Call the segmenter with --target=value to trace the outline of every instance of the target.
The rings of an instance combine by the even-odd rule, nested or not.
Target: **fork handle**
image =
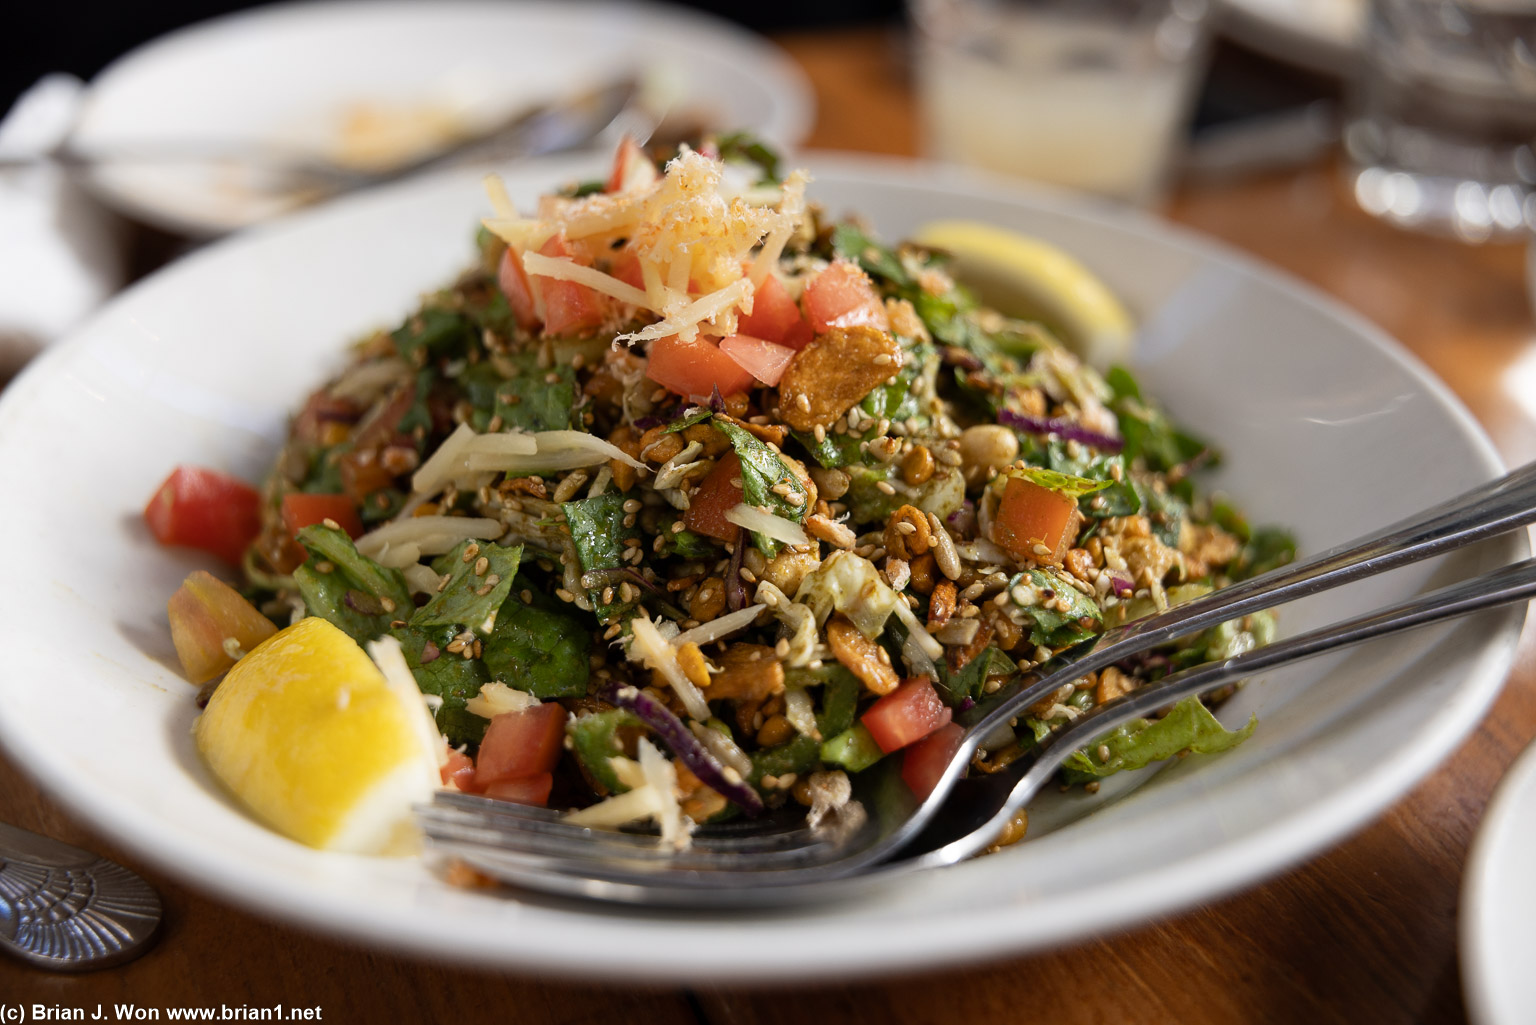
[[[1105,632],[1088,653],[1008,697],[967,731],[968,758],[983,737],[1068,682],[1189,633],[1438,555],[1536,521],[1536,463],[1532,463],[1408,519],[1315,556],[1210,593],[1166,611]]]
[[[1112,730],[1191,695],[1202,694],[1252,675],[1356,644],[1503,605],[1526,601],[1536,596],[1536,559],[1530,559],[1389,607],[1239,655],[1220,663],[1184,670],[1096,708],[1050,736],[1000,808],[989,820],[960,838],[912,859],[913,867],[933,867],[952,864],[976,854],[992,843],[1020,808],[1045,786],[1066,758]]]

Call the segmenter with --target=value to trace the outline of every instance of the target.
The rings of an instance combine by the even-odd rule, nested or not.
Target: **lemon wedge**
[[[953,275],[973,290],[983,303],[1013,317],[1039,320],[1088,363],[1101,370],[1129,359],[1135,327],[1129,314],[1108,287],[1074,257],[1050,243],[981,223],[957,220],[932,222],[921,228],[913,238],[919,245],[946,250],[953,255]]]
[[[407,695],[348,635],[321,617],[308,617],[278,632],[238,661],[218,687],[193,729],[197,747],[214,773],[258,818],[286,836],[317,848],[358,853],[399,853],[413,847],[412,804],[429,798],[438,783],[438,736],[418,690],[411,684]],[[380,643],[376,655],[401,657]]]

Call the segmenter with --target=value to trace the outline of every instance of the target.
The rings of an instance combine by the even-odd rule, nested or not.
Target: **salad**
[[[303,402],[271,473],[258,489],[194,467],[178,469],[145,512],[162,541],[200,546],[242,566],[240,593],[197,573],[170,602],[171,627],[188,674],[216,704],[221,675],[258,654],[281,625],[322,618],[358,645],[388,646],[390,671],[431,707],[442,786],[567,810],[572,821],[609,828],[649,823],[680,848],[703,823],[801,806],[811,825],[857,818],[850,777],[891,761],[916,795],[928,793],[970,721],[1026,672],[1071,654],[1104,630],[1275,566],[1295,552],[1284,531],[1251,528],[1236,509],[1195,485],[1219,453],[1171,422],[1125,368],[1088,366],[1046,324],[986,308],[951,273],[948,253],[910,243],[891,247],[854,220],[835,220],[806,200],[809,177],[737,135],[654,157],[626,141],[605,181],[573,183],[519,212],[494,179],[475,265],[394,328],[360,340],[346,369]],[[989,741],[971,771],[996,771],[1084,712],[1178,669],[1268,642],[1275,623],[1260,612],[1063,686]],[[1253,730],[1228,731],[1193,698],[1158,719],[1127,725],[1066,764],[1064,782],[1086,784],[1182,751],[1223,751]]]

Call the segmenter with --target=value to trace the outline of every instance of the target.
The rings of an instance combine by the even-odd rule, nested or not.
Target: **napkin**
[[[55,165],[43,161],[34,165],[0,170],[0,381],[10,376],[41,349],[69,331],[123,285],[122,225]],[[41,79],[17,100],[0,125],[0,156],[11,157],[46,153],[63,140],[75,121],[86,87],[73,75],[53,74]]]

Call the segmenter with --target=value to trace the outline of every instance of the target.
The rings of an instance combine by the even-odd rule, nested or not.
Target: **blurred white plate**
[[[602,907],[449,888],[419,862],[326,855],[285,840],[245,816],[213,783],[190,742],[194,692],[176,670],[163,603],[198,560],[150,540],[139,510],[173,465],[192,462],[259,479],[303,396],[342,365],[347,340],[396,322],[472,258],[472,228],[488,208],[476,176],[462,173],[357,196],[212,245],[132,288],[26,372],[0,399],[0,560],[13,584],[0,590],[0,737],[15,762],[86,820],[180,878],[238,904],[318,930],[464,963],[639,980],[806,979],[961,964],[1072,940],[1198,904],[1273,874],[1358,829],[1431,770],[1478,721],[1505,678],[1524,611],[1512,609],[1255,680],[1222,709],[1228,723],[1261,717],[1253,740],[1220,758],[1185,758],[1127,795],[1123,776],[1094,796],[1053,794],[1031,811],[1035,837],[1012,850],[857,899],[771,913],[716,915]],[[1055,240],[1104,276],[1144,324],[1136,366],[1145,388],[1228,454],[1216,480],[1259,520],[1293,525],[1312,552],[1424,507],[1500,472],[1487,440],[1444,386],[1365,320],[1236,254],[1147,218],[926,165],[812,156],[813,197],[834,214],[858,210],[890,238],[940,216],[981,219]],[[1529,547],[1521,535],[1286,608],[1283,629],[1295,632],[1518,557]],[[592,173],[593,164],[523,164],[507,177],[515,201],[528,202],[549,184]]]
[[[1536,747],[1527,748],[1503,779],[1489,804],[1470,851],[1460,913],[1462,980],[1468,1012],[1473,1025],[1528,1025],[1536,1003],[1536,889]]]
[[[682,121],[700,120],[710,128],[751,130],[784,147],[801,142],[811,125],[813,97],[799,66],[771,43],[729,23],[688,9],[648,3],[460,0],[333,1],[263,7],[204,22],[162,37],[117,60],[94,80],[74,141],[80,151],[201,142],[235,148],[267,145],[329,152],[358,134],[359,116],[383,115],[396,123],[471,123],[606,82],[629,71],[644,71],[649,92]],[[292,198],[265,192],[247,168],[124,163],[100,168],[89,179],[106,199],[159,226],[194,235],[216,234],[265,219],[292,206]]]
[[[1328,74],[1347,74],[1358,57],[1366,29],[1369,0],[1217,0],[1221,28],[1239,42],[1276,58]]]

